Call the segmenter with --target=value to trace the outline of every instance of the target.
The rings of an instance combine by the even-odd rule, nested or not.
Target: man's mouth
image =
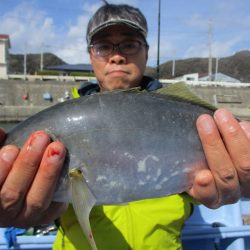
[[[107,72],[107,75],[122,75],[130,73],[129,72],[125,70],[120,68],[115,68],[117,69],[112,69]]]

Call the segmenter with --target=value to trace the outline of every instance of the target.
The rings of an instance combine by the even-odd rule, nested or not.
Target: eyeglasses
[[[149,44],[140,42],[140,41],[133,40],[131,41],[125,41],[118,44],[114,44],[110,42],[98,42],[89,46],[90,51],[95,55],[100,57],[104,57],[109,55],[112,54],[115,49],[119,49],[117,50],[123,55],[134,55],[138,53],[142,46],[148,47],[148,45]]]

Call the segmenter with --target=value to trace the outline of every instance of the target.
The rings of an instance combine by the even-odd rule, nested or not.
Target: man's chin
[[[111,82],[103,84],[100,86],[102,91],[110,91],[118,89],[128,89],[138,86],[139,84],[134,83],[130,81],[114,81],[116,82]]]

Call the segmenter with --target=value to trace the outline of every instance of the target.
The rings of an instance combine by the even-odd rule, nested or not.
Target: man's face
[[[119,52],[117,48],[109,55],[103,57],[93,54],[90,50],[90,58],[93,68],[96,77],[100,85],[101,91],[108,91],[116,89],[126,89],[134,87],[139,86],[145,70],[147,59],[148,47],[141,45],[137,53],[133,55],[125,55]],[[141,42],[141,44],[145,44],[145,42],[141,36],[134,30],[126,26],[121,25],[117,26],[111,26],[98,33],[94,36],[92,40],[92,45],[101,42],[109,42],[116,45],[122,42],[137,41]]]

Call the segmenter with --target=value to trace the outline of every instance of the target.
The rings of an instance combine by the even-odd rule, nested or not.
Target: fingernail
[[[234,118],[232,114],[228,111],[224,109],[218,109],[220,110],[216,111],[214,116],[217,122],[223,123],[227,123],[230,119]]]
[[[219,109],[221,110],[216,111],[214,116],[216,121],[218,125],[225,125],[223,124],[227,125],[224,127],[225,131],[232,132],[230,133],[237,131],[238,126],[238,122],[237,122],[232,114],[228,111],[224,109]]]
[[[54,146],[49,147],[47,153],[48,157],[51,158],[60,159],[64,157],[65,155],[65,150],[64,150],[60,147],[55,146],[57,145],[52,145]]]
[[[250,135],[250,121],[249,123],[247,122],[240,122],[240,125],[243,130],[244,130],[247,135]]]
[[[12,163],[15,159],[17,157],[18,151],[13,149],[13,147],[11,146],[6,146],[2,148],[0,154],[0,158],[1,156],[2,160],[8,163]]]
[[[199,118],[199,127],[203,132],[207,133],[211,133],[214,129],[214,123],[211,117],[206,115],[205,115]]]
[[[28,150],[30,150],[34,148],[39,149],[44,147],[48,142],[48,138],[45,133],[46,132],[41,131],[37,131],[33,133],[30,137],[28,141],[27,151]]]

